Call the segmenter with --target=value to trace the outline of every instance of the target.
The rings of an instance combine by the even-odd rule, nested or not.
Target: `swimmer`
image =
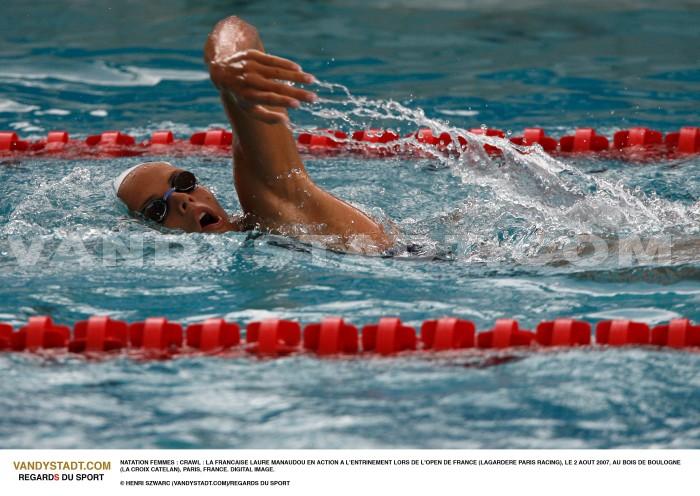
[[[244,214],[230,218],[211,192],[198,182],[193,173],[166,162],[149,162],[137,165],[123,172],[114,182],[115,192],[131,211],[165,227],[190,232],[218,233],[256,229],[288,236],[315,235],[332,237],[334,248],[365,252],[383,252],[391,246],[391,238],[378,223],[362,212],[316,185],[305,170],[289,127],[288,108],[298,108],[301,102],[313,102],[316,98],[314,93],[296,87],[290,83],[313,83],[314,78],[294,62],[265,53],[261,39],[253,26],[236,17],[229,17],[220,21],[209,35],[204,48],[204,57],[213,83],[218,90],[226,113],[234,130],[233,155],[233,180]]]

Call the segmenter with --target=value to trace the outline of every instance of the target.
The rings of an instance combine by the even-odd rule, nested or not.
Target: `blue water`
[[[360,325],[394,314],[415,327],[425,318],[449,314],[471,319],[483,330],[500,317],[515,317],[527,328],[560,315],[583,319],[631,318],[654,325],[682,315],[700,322],[700,157],[634,163],[601,158],[549,157],[539,152],[523,155],[507,146],[503,157],[424,158],[305,157],[308,170],[319,184],[401,231],[401,246],[420,245],[420,251],[389,258],[337,254],[280,237],[244,233],[209,236],[154,231],[131,218],[111,197],[109,181],[134,159],[75,160],[24,158],[0,159],[0,320],[19,326],[30,315],[49,314],[63,324],[102,313],[131,322],[160,314],[185,324],[216,315],[243,323],[272,315],[309,322],[337,313]],[[638,124],[667,131],[699,123],[700,75],[697,38],[700,10],[693,2],[620,2],[470,1],[347,0],[336,2],[244,2],[232,12],[226,2],[143,2],[114,7],[105,1],[87,9],[82,2],[6,2],[0,21],[0,128],[37,138],[52,129],[66,129],[77,137],[117,128],[141,138],[164,126],[182,135],[227,122],[202,66],[201,46],[215,21],[234,12],[257,25],[269,52],[292,58],[323,82],[321,103],[291,113],[298,128],[387,126],[405,133],[423,125],[450,132],[486,125],[518,133],[525,126],[538,125],[557,137],[585,124],[606,134]],[[92,363],[78,357],[0,354],[0,447],[8,448],[471,447],[700,447],[700,356],[696,351],[597,350],[483,353],[377,359],[322,360],[302,355],[276,360],[200,357],[145,363],[123,358]],[[199,156],[172,161],[195,172],[232,212],[239,211],[227,158]],[[590,241],[603,242],[607,252],[573,252],[590,246]]]

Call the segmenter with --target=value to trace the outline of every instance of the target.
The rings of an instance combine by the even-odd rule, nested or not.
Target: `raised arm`
[[[227,115],[234,129],[234,181],[241,205],[248,219],[263,228],[289,235],[299,234],[301,230],[310,234],[339,236],[339,245],[356,247],[363,238],[367,251],[378,251],[389,248],[391,241],[381,226],[357,209],[324,191],[310,179],[299,156],[293,136],[288,126],[287,108],[297,107],[301,101],[308,102],[315,100],[315,95],[284,82],[309,83],[314,79],[293,62],[264,53],[264,48],[255,28],[237,17],[229,17],[219,22],[208,37],[205,47],[205,59],[209,68],[211,79],[220,92]]]

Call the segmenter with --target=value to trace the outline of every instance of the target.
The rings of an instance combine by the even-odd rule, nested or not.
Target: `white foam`
[[[54,108],[43,111],[40,110],[33,113],[36,115],[55,115],[62,116],[69,115],[71,112],[67,110],[61,109],[55,109]]]
[[[438,109],[437,111],[442,114],[452,116],[463,116],[468,117],[475,116],[479,114],[479,112],[474,110],[456,110]]]
[[[29,105],[23,104],[12,100],[6,99],[0,99],[0,112],[15,113],[24,113],[39,109],[39,106]]]
[[[449,225],[445,227],[469,261],[527,261],[542,255],[560,254],[572,244],[583,243],[579,237],[592,234],[603,239],[625,239],[636,236],[643,240],[662,239],[677,252],[681,241],[700,232],[698,219],[700,202],[690,205],[631,188],[614,176],[601,176],[587,173],[568,158],[550,156],[538,146],[520,147],[503,138],[472,134],[444,120],[428,117],[421,108],[409,108],[394,100],[378,100],[354,95],[343,85],[321,81],[317,83],[320,98],[316,104],[303,104],[300,110],[316,118],[319,127],[345,130],[378,128],[413,131],[417,128],[431,128],[434,134],[448,133],[451,137],[461,136],[468,141],[470,153],[450,154],[437,153],[433,147],[418,142],[412,134],[406,134],[398,143],[422,150],[435,167],[448,167],[469,192],[460,203],[450,208]],[[498,157],[491,157],[484,150],[483,145],[497,146],[503,153]],[[442,114],[461,111],[449,109]]]
[[[61,67],[47,67],[39,71],[34,67],[18,65],[7,65],[0,68],[0,80],[20,81],[27,86],[38,86],[48,88],[64,87],[66,83],[74,83],[82,85],[97,86],[127,87],[136,86],[155,86],[164,81],[199,81],[206,80],[209,76],[205,71],[193,70],[162,69],[133,66],[109,66],[101,61],[90,64],[66,61]],[[34,106],[31,110],[38,108]]]

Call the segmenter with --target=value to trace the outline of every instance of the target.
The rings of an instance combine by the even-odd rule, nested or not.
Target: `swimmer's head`
[[[180,229],[186,232],[224,232],[234,230],[235,227],[212,193],[200,184],[196,184],[189,173],[166,162],[146,162],[135,166],[122,173],[114,182],[114,187],[117,197],[126,204],[130,211],[137,213],[148,219],[159,223],[168,228]]]

